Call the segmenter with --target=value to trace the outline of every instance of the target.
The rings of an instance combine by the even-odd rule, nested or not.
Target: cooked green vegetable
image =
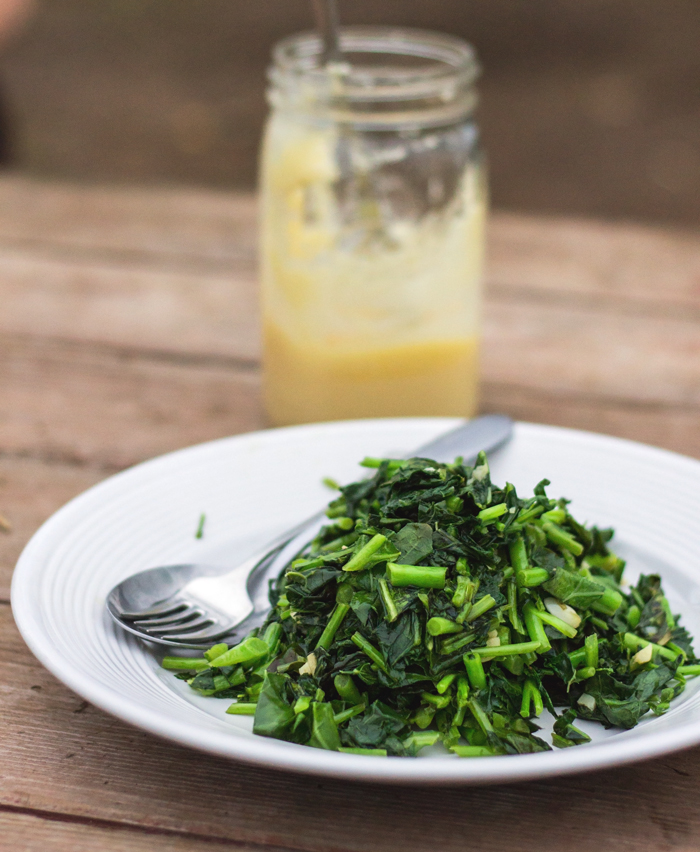
[[[700,674],[689,635],[672,613],[657,575],[644,576],[627,593],[620,585],[625,564],[607,548],[613,531],[585,527],[568,514],[567,501],[548,498],[544,479],[528,499],[519,498],[511,483],[500,489],[492,484],[486,458],[482,454],[474,467],[415,458],[407,461],[368,459],[363,464],[376,470],[374,477],[343,487],[328,509],[329,524],[282,573],[269,593],[272,607],[265,626],[231,649],[220,643],[195,661],[168,657],[163,663],[203,695],[236,699],[227,712],[254,716],[254,733],[352,754],[411,756],[439,742],[462,758],[550,750],[534,720],[546,709],[556,717],[551,743],[562,749],[591,739],[575,724],[578,719],[595,720],[608,727],[632,728],[648,711],[661,715],[684,689],[686,677]]]

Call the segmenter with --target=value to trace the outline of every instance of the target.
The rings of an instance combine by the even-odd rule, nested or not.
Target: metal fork
[[[184,564],[152,568],[131,576],[113,588],[107,598],[107,609],[112,617],[121,627],[147,641],[180,648],[202,648],[224,638],[234,638],[262,624],[269,611],[268,580],[277,576],[285,565],[302,551],[327,519],[324,509],[268,543],[254,555],[233,569],[197,564]],[[513,424],[510,418],[500,415],[489,415],[472,420],[420,447],[409,455],[433,458],[438,461],[452,461],[458,454],[471,462],[480,451],[491,452],[511,438]]]

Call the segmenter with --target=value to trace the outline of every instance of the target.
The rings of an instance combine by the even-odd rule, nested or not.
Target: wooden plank
[[[43,521],[70,499],[91,486],[105,476],[104,471],[88,467],[44,462],[34,459],[0,457],[0,512],[11,524],[10,531],[0,532],[0,601],[9,602],[9,587],[12,571],[25,544]]]
[[[49,253],[42,247],[3,247],[0,251],[0,332],[40,336],[176,353],[214,354],[249,359],[258,359],[260,347],[257,311],[257,289],[253,262],[231,260],[214,267],[204,266],[199,257],[193,265],[188,257],[176,260],[150,257],[141,260],[85,257],[71,253],[64,256]]]
[[[252,194],[190,189],[140,189],[41,182],[16,175],[0,178],[0,247],[21,247],[44,254],[73,252],[74,257],[147,262],[149,255],[157,255],[160,262],[199,263],[202,268],[245,262],[253,266],[256,252],[256,200]],[[700,243],[697,232],[575,218],[515,214],[495,211],[490,220],[488,278],[491,291],[594,297],[600,301],[651,304],[689,308],[700,307]]]
[[[700,406],[700,323],[677,317],[620,314],[590,305],[573,305],[495,300],[486,308],[482,375],[486,382],[504,382],[527,389],[617,398],[621,400],[691,406]]]
[[[59,505],[112,470],[176,447],[257,427],[262,423],[256,362],[259,344],[255,326],[254,203],[251,198],[196,191],[133,191],[51,186],[14,179],[0,181],[0,331],[0,511],[14,523],[11,535],[0,534],[0,600],[7,600],[10,569],[28,535]],[[177,850],[232,843],[316,850],[422,849],[501,850],[609,847],[612,842],[631,850],[699,848],[700,816],[692,806],[700,770],[700,750],[616,772],[515,787],[480,790],[400,790],[289,776],[203,757],[128,728],[81,702],[34,662],[11,625],[8,608],[0,605],[0,698],[7,724],[0,730],[0,829],[13,847],[40,848],[43,837],[57,849],[112,848],[112,826],[121,833],[113,848],[145,849],[141,827],[160,833],[157,841]],[[483,407],[519,417],[623,435],[700,456],[699,252],[692,236],[651,229],[500,215],[493,222],[491,281],[485,324]],[[46,813],[104,824],[60,822],[61,831],[44,830]]]
[[[0,293],[3,301],[0,328],[9,334],[30,334],[162,352],[214,355],[253,360],[259,356],[254,261],[254,203],[251,197],[192,191],[134,191],[47,185],[16,179],[0,180]],[[491,285],[486,304],[484,371],[485,383],[504,383],[542,392],[593,394],[695,406],[700,389],[700,249],[694,236],[641,227],[499,214],[492,222]]]
[[[0,452],[58,460],[113,470],[186,445],[262,427],[263,423],[257,370],[233,361],[149,356],[110,348],[22,338],[1,338],[0,343]],[[629,385],[625,386],[623,373],[605,375],[606,348],[599,349],[597,361],[588,353],[586,337],[565,357],[553,344],[550,352],[553,363],[543,358],[542,350],[530,345],[526,335],[503,351],[486,352],[483,410],[501,410],[518,418],[602,431],[651,442],[693,455],[700,455],[696,425],[700,412],[697,388],[692,372],[698,361],[683,360],[682,348],[677,354],[678,376],[673,376],[672,350],[647,353],[641,348],[630,357],[627,374]],[[572,358],[575,351],[567,381],[560,372],[562,357]],[[653,360],[667,356],[665,373]],[[623,359],[624,348],[612,349]]]
[[[113,822],[79,821],[52,814],[8,810],[0,813],[0,835],[5,848],[30,852],[128,852],[153,852],[154,848],[178,852],[212,852],[231,850],[238,852],[252,852],[260,848],[246,844],[241,845],[209,837],[205,839],[156,829],[142,829]]]
[[[37,180],[20,175],[4,175],[0,180],[0,244],[49,249],[68,249],[86,256],[138,260],[153,254],[178,259],[199,258],[203,264],[226,264],[234,260],[253,259],[256,245],[256,200],[251,193],[235,193],[193,188],[149,188],[81,185]]]
[[[632,852],[700,849],[700,813],[695,803],[700,774],[700,748],[618,770],[510,786],[474,788],[402,788],[292,775],[209,757],[154,738],[113,719],[74,696],[33,660],[13,627],[8,607],[0,605],[0,693],[5,719],[0,731],[0,806],[31,810],[233,841],[320,852],[329,850],[425,852],[429,848],[449,852],[529,852],[534,848],[548,852],[564,848],[579,852],[619,847]]]
[[[608,399],[595,395],[569,393],[565,391],[549,392],[525,388],[512,384],[486,381],[482,387],[481,408],[483,412],[503,412],[517,420],[547,424],[602,433],[645,443],[700,458],[700,431],[698,425],[700,414],[697,407],[652,403],[639,403],[634,400]]]
[[[491,222],[489,253],[489,286],[492,293],[530,298],[545,296],[551,299],[567,297],[569,301],[580,300],[613,309],[622,307],[629,311],[661,310],[667,313],[690,312],[697,320],[700,309],[700,241],[698,232],[574,218],[521,215],[501,212],[494,215]]]
[[[4,249],[0,255],[0,291],[3,303],[0,330],[10,334],[28,334],[165,352],[223,355],[250,360],[258,359],[260,350],[255,273],[253,264],[231,264],[227,270],[178,269],[150,265],[45,257],[37,250]],[[679,381],[700,387],[700,309],[693,309],[690,288],[687,306],[673,300],[673,292],[663,308],[653,305],[650,298],[619,296],[612,305],[609,298],[596,295],[593,284],[584,294],[572,272],[555,294],[539,292],[536,284],[496,286],[485,303],[486,379],[504,379],[516,367],[530,375],[545,367],[577,387],[576,368],[599,369],[585,381],[606,394],[609,382],[647,394],[658,384],[662,399]]]
[[[0,451],[117,469],[166,451],[213,438],[257,428],[261,423],[256,372],[231,362],[145,358],[127,351],[44,340],[0,337]]]

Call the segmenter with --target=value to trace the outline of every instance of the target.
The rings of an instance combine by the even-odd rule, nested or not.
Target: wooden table
[[[255,274],[255,203],[252,197],[191,190],[121,190],[40,184],[13,177],[0,180],[0,512],[11,524],[11,531],[0,535],[0,848],[30,850],[279,850],[480,850],[700,850],[700,748],[615,771],[501,787],[437,789],[392,788],[297,776],[206,757],[139,732],[89,706],[50,676],[33,658],[16,632],[8,603],[12,567],[32,531],[64,501],[114,471],[163,451],[264,425],[260,409]],[[483,372],[483,410],[504,411],[518,418],[607,432],[652,443],[700,457],[700,246],[699,235],[627,225],[498,214],[492,219]]]

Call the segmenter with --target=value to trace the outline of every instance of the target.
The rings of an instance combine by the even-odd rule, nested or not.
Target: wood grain
[[[261,427],[259,337],[256,319],[254,198],[191,190],[131,190],[44,184],[15,177],[0,181],[0,513],[12,522],[12,532],[0,534],[0,846],[32,850],[151,849],[260,848],[350,852],[443,849],[447,852],[526,852],[570,847],[572,852],[616,848],[632,852],[700,849],[700,810],[695,803],[700,774],[700,749],[610,772],[514,786],[477,789],[401,789],[294,776],[210,758],[154,738],[112,719],[68,691],[35,661],[15,630],[7,603],[12,566],[33,530],[61,504],[114,470],[177,447]],[[656,444],[700,457],[700,242],[695,234],[627,225],[499,214],[493,218],[484,329],[482,409],[503,411],[519,418],[605,432]]]
[[[0,448],[7,453],[96,465],[111,471],[160,453],[206,440],[257,428],[260,424],[257,371],[232,363],[193,359],[159,358],[124,350],[37,338],[4,337],[0,341]]]
[[[700,776],[700,749],[614,771],[515,785],[478,788],[401,788],[298,776],[212,758],[162,741],[123,724],[79,700],[34,661],[15,631],[7,606],[0,606],[0,692],[5,713],[0,735],[3,779],[0,806],[148,828],[242,843],[323,852],[330,850],[357,852],[444,850],[448,852],[526,852],[566,848],[576,852],[590,852],[615,846],[628,852],[700,849],[700,810],[693,803]]]
[[[566,391],[550,392],[528,389],[508,383],[486,382],[482,387],[482,410],[489,412],[505,412],[514,419],[592,431],[651,444],[700,459],[700,414],[697,407],[650,402],[646,404],[632,399],[605,399],[593,393],[589,395]]]
[[[130,190],[43,184],[19,178],[0,180],[0,332],[0,448],[15,453],[32,453],[114,468],[196,441],[262,425],[256,364],[260,348],[256,314],[254,198],[190,190]],[[700,251],[696,235],[637,226],[499,214],[493,218],[484,329],[483,406],[531,419],[610,432],[698,455],[698,439],[692,423],[700,413]]]
[[[103,256],[134,260],[155,254],[186,261],[194,256],[213,265],[244,258],[254,260],[256,233],[256,202],[253,194],[220,192],[190,188],[147,188],[72,184],[34,180],[18,174],[0,178],[0,240],[6,245],[29,246],[46,253],[68,249],[94,257]]]
[[[105,476],[104,471],[86,466],[78,466],[29,458],[0,457],[0,512],[10,523],[10,531],[0,533],[0,602],[9,603],[9,585],[14,566],[24,546],[29,538],[46,519],[70,499],[93,485]]]
[[[4,336],[0,341],[0,447],[5,453],[96,466],[106,471],[119,469],[152,456],[191,444],[263,426],[258,368],[234,360],[168,356],[46,339]],[[700,457],[700,436],[696,427],[700,413],[692,373],[685,386],[681,381],[693,367],[677,350],[678,376],[673,376],[672,363],[663,374],[660,352],[630,357],[627,374],[635,377],[643,391],[625,385],[619,375],[610,375],[605,368],[605,346],[599,347],[600,359],[587,358],[588,344],[585,337],[578,337],[579,348],[567,379],[557,369],[561,354],[551,342],[543,341],[539,347],[513,346],[492,356],[504,369],[492,379],[487,370],[482,393],[482,409],[503,411],[517,418],[599,431],[648,442]],[[626,351],[613,347],[608,361],[613,364],[616,351],[623,360]],[[513,379],[500,378],[508,369]],[[574,328],[571,340],[577,342]]]
[[[156,849],[172,852],[214,852],[228,850],[239,852],[255,852],[259,847],[217,840],[211,837],[203,838],[166,831],[128,826],[113,822],[93,820],[80,821],[58,815],[33,811],[25,812],[19,809],[0,810],[0,835],[5,848],[30,852],[110,852],[152,852]]]
[[[572,218],[523,216],[510,213],[499,213],[494,216],[490,231],[489,278],[491,291],[507,294],[518,292],[525,298],[549,297],[556,300],[566,297],[569,302],[580,301],[636,313],[652,310],[658,313],[698,317],[700,306],[700,242],[697,232],[656,228],[630,223],[615,223]]]

